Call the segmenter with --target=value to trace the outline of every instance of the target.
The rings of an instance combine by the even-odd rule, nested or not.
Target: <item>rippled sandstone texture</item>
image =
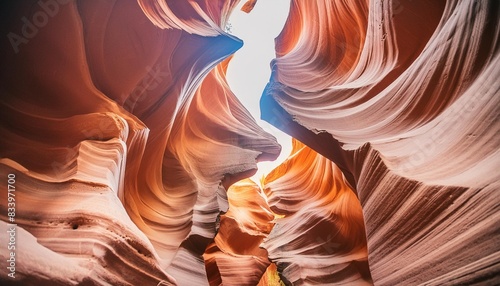
[[[208,282],[202,254],[215,235],[217,215],[228,208],[226,189],[234,182],[251,174],[256,168],[256,160],[274,159],[281,150],[274,138],[262,130],[230,91],[224,77],[229,57],[242,45],[241,41],[223,31],[227,17],[238,1],[126,1],[3,1],[1,9],[1,70],[0,177],[5,178],[11,173],[16,175],[17,268],[14,281],[2,274],[2,283],[22,285],[174,285],[204,285]],[[4,197],[1,201],[2,233],[7,227],[7,205]],[[1,257],[3,270],[8,253],[2,249]],[[7,245],[6,237],[1,235],[1,245]],[[3,190],[7,188],[6,179],[0,183]]]
[[[366,229],[368,263],[373,283],[379,285],[497,284],[500,280],[500,196],[500,119],[500,106],[499,1],[304,1],[296,0],[292,2],[288,20],[276,43],[277,58],[272,62],[273,75],[261,99],[262,117],[336,163],[360,201]],[[312,220],[291,216],[283,224],[296,228],[285,237],[272,239],[279,221],[264,246],[281,272],[297,285],[334,283],[332,271],[318,267],[313,271],[305,271],[310,265],[302,265],[300,259],[291,259],[289,247],[290,236],[302,237]],[[317,187],[301,192],[283,191],[300,185],[301,180],[282,173],[285,186],[280,183],[270,183],[267,187],[281,199],[285,210],[295,203],[303,203],[305,194],[315,194]],[[314,213],[326,222],[332,221],[318,209]],[[356,208],[348,208],[345,214],[356,213]],[[352,270],[349,275],[353,278],[359,273]],[[318,195],[317,202],[326,199]],[[337,181],[343,176],[336,174]]]
[[[22,285],[262,285],[277,283],[277,270],[283,282],[299,285],[387,285],[498,284],[500,269],[499,186],[500,167],[499,18],[499,1],[324,1],[293,0],[286,26],[276,42],[277,59],[272,62],[273,75],[262,98],[263,118],[297,138],[290,158],[262,180],[263,190],[246,178],[256,169],[255,160],[275,159],[280,149],[274,138],[262,131],[230,91],[224,76],[231,56],[243,43],[222,30],[237,1],[129,1],[25,1],[2,2],[0,9],[0,62],[0,178],[16,174],[17,280],[0,277],[2,284]],[[0,198],[1,232],[7,229],[7,203]],[[3,270],[8,253],[2,250],[0,256]],[[249,12],[257,1],[251,0],[243,8]],[[1,235],[0,245],[7,246],[7,236]],[[0,180],[0,187],[6,191],[6,179]]]
[[[236,183],[230,187],[227,193],[229,204],[229,210],[220,217],[220,226],[214,241],[206,250],[204,255],[207,271],[211,285],[257,285],[270,263],[266,249],[259,248],[263,240],[267,236],[273,227],[274,217],[259,186],[249,178]]]
[[[262,245],[269,253],[269,257],[276,265],[282,276],[282,280],[295,285],[329,284],[371,285],[371,281],[367,258],[366,238],[361,205],[353,190],[349,188],[339,168],[331,161],[298,141],[294,140],[290,157],[264,178],[264,190],[271,210],[280,217],[276,219],[273,229]]]

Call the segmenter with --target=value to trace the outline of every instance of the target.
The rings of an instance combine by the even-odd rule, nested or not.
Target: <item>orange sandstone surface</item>
[[[302,1],[291,1],[291,10],[285,27],[276,41],[277,58],[272,62],[273,74],[261,100],[262,117],[332,161],[342,170],[346,181],[356,194],[361,205],[366,236],[369,269],[375,285],[464,285],[477,284],[492,285],[500,283],[500,195],[500,105],[499,2],[492,1]],[[320,279],[333,271],[305,271],[298,275],[302,269],[296,260],[283,266],[282,273],[289,273],[293,284],[336,284],[334,279]],[[305,200],[304,193],[293,197],[290,187],[300,183],[289,184],[282,206]],[[279,265],[290,257],[286,252],[271,257]],[[305,281],[303,277],[315,277],[315,281]],[[307,190],[308,195],[316,190]]]
[[[0,186],[3,194],[0,200],[0,285],[493,285],[500,283],[500,49],[500,2],[492,0],[386,0],[292,0],[288,19],[276,42],[276,58],[271,62],[272,76],[261,97],[262,118],[293,137],[291,156],[259,182],[246,179],[255,173],[259,161],[276,159],[282,149],[274,137],[261,128],[229,88],[225,75],[232,56],[244,42],[223,30],[233,9],[240,3],[236,0],[114,0],[110,1],[64,0],[2,1],[0,12]],[[11,271],[10,233],[15,227],[15,268]],[[258,1],[247,1],[242,9],[249,13]]]

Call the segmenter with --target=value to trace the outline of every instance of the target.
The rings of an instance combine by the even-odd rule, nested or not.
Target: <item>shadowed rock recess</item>
[[[276,159],[282,149],[274,137],[263,130],[231,91],[225,78],[231,57],[244,43],[223,30],[238,0],[112,0],[108,1],[24,0],[0,3],[0,189],[0,265],[1,285],[460,285],[496,285],[500,283],[500,1],[490,0],[361,0],[292,0],[286,25],[276,40],[276,58],[271,62],[272,76],[261,98],[262,118],[294,137],[290,157],[258,183],[245,178],[255,173],[258,161]],[[15,229],[15,249],[8,250],[11,228]],[[242,8],[249,13],[258,1],[250,0]],[[13,251],[15,255],[14,276],[9,268]]]

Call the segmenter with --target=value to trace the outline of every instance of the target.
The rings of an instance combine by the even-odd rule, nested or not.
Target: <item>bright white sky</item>
[[[243,1],[232,13],[230,20],[232,26],[231,33],[244,41],[243,47],[236,52],[228,67],[227,79],[232,90],[242,103],[254,117],[259,125],[267,132],[275,136],[282,147],[282,151],[278,159],[273,162],[262,162],[258,164],[259,171],[251,178],[259,185],[262,176],[267,174],[287,158],[291,150],[291,138],[265,121],[260,120],[260,109],[259,104],[260,98],[270,76],[270,62],[275,57],[274,38],[278,36],[282,29],[288,15],[290,0],[260,0],[249,14],[242,12],[239,8],[247,1]]]

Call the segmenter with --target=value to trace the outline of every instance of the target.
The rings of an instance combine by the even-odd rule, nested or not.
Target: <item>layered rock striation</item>
[[[267,195],[270,208],[278,217],[271,232],[262,245],[269,253],[269,259],[275,263],[283,281],[297,285],[322,285],[326,284],[363,285],[372,285],[368,263],[366,238],[362,211],[360,203],[353,190],[349,188],[339,168],[331,161],[298,141],[294,140],[292,152],[288,159],[264,178],[264,191]]]
[[[204,255],[207,271],[211,285],[257,285],[270,265],[267,251],[259,246],[269,234],[273,226],[274,215],[269,208],[265,196],[259,186],[249,179],[238,182],[231,186],[227,193],[229,204],[229,210],[221,216],[217,234],[213,243],[207,247]]]
[[[3,3],[1,10],[2,54],[1,80],[0,171],[2,179],[13,173],[16,178],[16,218],[18,242],[16,279],[1,276],[2,281],[19,285],[166,285],[203,285],[208,283],[202,253],[215,236],[217,215],[228,208],[226,190],[234,182],[256,171],[256,161],[276,158],[281,149],[274,138],[262,130],[229,89],[225,79],[228,57],[242,45],[242,41],[222,31],[229,14],[238,1],[131,1],[28,1]],[[2,229],[7,226],[7,204],[3,198],[1,205]],[[1,257],[4,265],[8,254],[2,250]],[[1,180],[2,189],[6,189],[7,180]]]
[[[272,62],[273,74],[261,100],[262,117],[336,163],[361,203],[366,231],[368,260],[373,283],[377,285],[410,285],[423,283],[427,285],[484,283],[494,284],[500,272],[499,220],[500,160],[500,111],[499,56],[498,43],[500,27],[498,2],[492,1],[298,1],[292,1],[290,14],[284,29],[276,41],[277,58]],[[303,194],[286,193],[287,203],[303,199]],[[282,253],[271,258],[279,263],[290,257]],[[315,277],[326,277],[331,271],[316,272]],[[292,281],[302,281],[298,275],[293,275]],[[333,283],[328,278],[316,283]],[[285,247],[285,242],[271,248]]]
[[[107,1],[29,0],[0,3],[0,62],[0,189],[15,189],[15,218],[5,195],[0,201],[1,232],[15,228],[16,246],[15,278],[1,275],[0,282],[9,285],[384,285],[498,284],[500,269],[500,198],[500,156],[499,9],[498,1],[410,0],[368,1],[292,0],[287,24],[276,40],[276,59],[271,62],[272,75],[261,99],[262,117],[295,138],[289,158],[257,184],[245,179],[255,172],[257,161],[276,159],[281,149],[275,138],[262,130],[228,87],[225,77],[231,56],[243,45],[242,41],[224,31],[229,15],[239,1],[192,0],[188,1],[140,0]],[[4,270],[11,253],[1,250],[1,265]],[[249,12],[257,2],[250,0],[242,8]],[[10,237],[1,235],[0,244],[6,246]]]

